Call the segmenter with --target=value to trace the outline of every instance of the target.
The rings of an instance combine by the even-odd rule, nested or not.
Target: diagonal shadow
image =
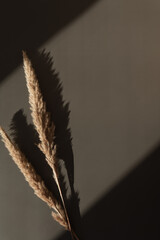
[[[84,215],[83,220],[83,229],[85,237],[84,239],[90,239],[95,240],[99,239],[104,240],[108,239],[111,240],[121,239],[126,240],[130,239],[131,240],[149,240],[153,239],[156,240],[160,239],[160,191],[160,144],[133,170],[108,193],[107,193]],[[65,233],[56,239],[58,240],[69,240],[71,237]]]
[[[12,1],[2,1],[0,7],[1,11],[0,18],[0,27],[1,31],[0,46],[0,64],[1,68],[0,73],[0,82],[12,71],[21,63],[21,53],[22,49],[30,49],[34,50],[36,49],[52,36],[53,36],[60,30],[64,28],[67,24],[71,22],[77,17],[85,11],[94,3],[99,0],[83,0],[79,1],[71,0],[35,0],[33,1],[29,0],[25,1],[17,0]]]
[[[62,174],[59,175],[60,179],[61,187],[70,218],[70,221],[75,232],[80,236],[81,231],[80,227],[81,217],[80,219],[79,202],[78,193],[74,189],[74,160],[72,148],[72,142],[71,131],[69,125],[69,103],[64,103],[62,92],[63,88],[58,75],[53,68],[53,61],[48,52],[42,51],[41,53],[37,52],[28,53],[30,60],[31,58],[32,65],[35,70],[43,97],[44,101],[46,102],[46,106],[47,110],[50,114],[51,119],[54,123],[56,127],[55,130],[55,136],[54,141],[56,145],[57,157],[64,162],[69,182],[70,195],[68,197],[67,195],[66,177],[65,179]],[[22,110],[19,110],[14,116],[11,123],[11,130],[14,140],[25,155],[35,168],[38,173],[42,178],[49,189],[54,193],[61,202],[57,187],[53,179],[52,175],[52,171],[46,162],[44,156],[36,145],[39,143],[38,137],[33,125],[27,123],[27,119]]]

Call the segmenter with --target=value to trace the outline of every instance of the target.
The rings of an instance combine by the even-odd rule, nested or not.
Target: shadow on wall
[[[83,220],[83,227],[85,238],[85,240],[90,239],[95,240],[99,239],[104,240],[108,239],[111,240],[121,239],[126,240],[143,240],[160,239],[160,223],[159,219],[160,213],[160,144],[155,150],[144,159],[142,163],[138,166],[126,177],[115,187],[110,192],[103,196],[101,200],[96,204],[84,215]],[[66,233],[62,235],[55,240],[69,240],[70,236]]]
[[[0,48],[1,46],[0,53],[1,53],[0,64],[1,68],[0,73],[0,82],[15,68],[21,63],[22,57],[22,50],[25,49],[35,50],[49,38],[58,32],[57,31],[63,28],[77,17],[91,5],[98,0],[83,0],[79,1],[69,0],[48,0],[46,1],[42,0],[26,1],[17,0],[13,1],[5,1],[1,2],[0,27],[1,31]]]
[[[56,126],[55,131],[54,142],[56,145],[56,154],[59,159],[64,163],[66,170],[66,175],[67,175],[64,179],[63,175],[59,175],[61,187],[69,215],[71,224],[75,232],[80,236],[80,229],[81,221],[79,209],[79,202],[78,193],[74,189],[74,160],[72,148],[72,142],[71,131],[69,127],[69,104],[64,102],[62,92],[62,86],[58,75],[53,68],[53,62],[51,57],[49,53],[43,51],[40,53],[36,52],[29,55],[32,62],[32,65],[35,71],[43,97],[46,104],[47,111],[50,113],[50,117]],[[61,199],[55,181],[53,180],[52,171],[45,160],[44,156],[37,146],[39,142],[39,138],[32,124],[28,124],[25,116],[22,110],[20,110],[14,114],[11,124],[11,128],[12,136],[14,140],[29,161],[30,161],[37,172],[43,179],[48,189],[55,195],[57,199],[61,202]],[[66,185],[66,178],[67,176],[68,180],[68,185]],[[67,187],[70,191],[69,197],[68,194]]]

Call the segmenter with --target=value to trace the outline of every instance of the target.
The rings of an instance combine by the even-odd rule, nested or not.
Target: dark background
[[[59,1],[20,1],[9,2],[1,3],[0,25],[1,33],[0,44],[1,48],[0,77],[0,124],[8,131],[13,116],[19,109],[23,109],[29,122],[31,121],[28,101],[28,97],[22,65],[22,57],[21,50],[25,49],[34,54],[36,50],[45,49],[50,52],[54,60],[54,67],[59,74],[63,88],[63,99],[69,103],[70,117],[70,124],[73,140],[75,187],[79,192],[84,232],[84,239],[160,239],[159,228],[160,199],[159,188],[160,181],[159,172],[160,166],[159,162],[160,156],[159,144],[160,134],[160,98],[159,89],[160,85],[159,76],[160,49],[159,45],[160,39],[159,27],[160,17],[160,4],[158,0],[135,0]],[[59,225],[53,221],[50,215],[50,211],[44,203],[36,197],[11,159],[0,141],[0,239],[44,240],[67,239]],[[45,79],[48,90],[52,86]],[[26,142],[27,137],[24,130],[22,135]]]

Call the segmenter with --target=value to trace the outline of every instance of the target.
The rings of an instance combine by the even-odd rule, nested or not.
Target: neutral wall
[[[75,174],[76,188],[80,193],[81,203],[80,201],[81,212],[84,213],[125,176],[136,166],[140,163],[144,156],[148,154],[159,142],[160,136],[160,69],[159,65],[160,59],[160,34],[159,30],[160,14],[160,4],[158,0],[101,0],[96,3],[64,29],[46,41],[41,47],[51,52],[54,58],[56,70],[60,73],[60,77],[64,88],[63,93],[65,100],[70,102],[70,124],[72,132],[75,167]],[[50,211],[34,194],[9,156],[2,142],[0,144],[0,239],[7,240],[14,239],[35,240],[46,240],[55,239],[62,230],[51,218]],[[14,113],[22,107],[30,120],[30,114],[27,99],[27,93],[22,65],[5,78],[0,87],[0,123],[6,130]],[[101,239],[105,239],[104,234]]]

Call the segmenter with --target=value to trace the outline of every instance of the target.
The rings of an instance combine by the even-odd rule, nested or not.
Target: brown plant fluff
[[[44,101],[41,93],[36,75],[31,63],[31,62],[25,52],[23,52],[24,70],[25,73],[27,86],[29,94],[29,101],[31,112],[32,117],[34,125],[39,136],[40,142],[39,147],[40,149],[44,154],[49,165],[55,173],[56,170],[56,174],[57,176],[58,172],[56,164],[56,152],[53,140],[54,138],[54,132],[55,128],[54,124],[50,120],[50,115],[47,111],[46,109],[46,105]]]
[[[66,225],[65,215],[64,211],[61,206],[54,197],[52,193],[47,189],[43,181],[39,175],[36,172],[32,165],[28,161],[24,155],[17,146],[13,143],[4,130],[0,127],[0,134],[5,145],[8,150],[10,155],[20,170],[23,174],[26,180],[34,191],[35,194],[41,199],[45,202],[46,202],[48,206],[55,210],[55,211],[52,215],[54,219],[67,229],[67,223]]]
[[[59,169],[58,160],[56,157],[56,146],[54,143],[54,135],[55,127],[53,122],[51,122],[50,118],[50,114],[48,113],[46,109],[46,105],[43,99],[39,86],[38,80],[35,73],[30,60],[25,52],[23,52],[24,69],[29,95],[29,102],[31,111],[31,115],[33,120],[34,125],[39,136],[40,142],[39,147],[45,156],[47,162],[51,168],[53,172],[53,176],[57,185],[58,189],[62,202],[65,215],[66,222],[68,226],[68,230],[72,233],[70,222],[65,204],[60,184],[59,179]],[[57,216],[57,221],[59,218],[59,216]],[[54,213],[53,216],[55,217]]]

